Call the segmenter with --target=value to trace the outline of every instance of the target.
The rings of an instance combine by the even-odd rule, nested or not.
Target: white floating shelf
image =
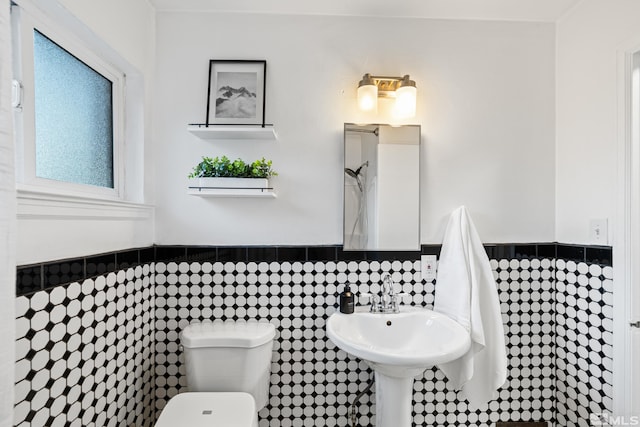
[[[272,188],[211,188],[189,187],[188,190],[188,194],[191,195],[203,197],[218,197],[241,198],[251,197],[258,198],[276,198],[276,194]]]
[[[264,127],[259,126],[211,125],[207,126],[203,125],[189,125],[187,130],[194,135],[202,139],[217,139],[256,140],[277,140],[277,135],[272,124]]]

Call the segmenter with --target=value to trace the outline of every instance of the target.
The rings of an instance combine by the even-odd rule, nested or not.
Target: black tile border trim
[[[47,289],[77,281],[82,281],[105,274],[153,262],[155,258],[155,247],[141,248],[110,252],[82,257],[21,266],[17,266],[16,287],[16,296],[27,295],[42,290]],[[151,256],[148,255],[151,250]]]
[[[76,281],[81,281],[104,274],[154,262],[285,262],[368,261],[394,261],[417,260],[422,255],[433,255],[440,256],[441,245],[422,245],[420,251],[344,251],[340,245],[292,246],[207,246],[155,245],[148,247],[131,249],[70,259],[28,265],[18,266],[16,281],[16,296],[26,295],[42,290]],[[604,266],[612,266],[612,248],[608,246],[592,246],[551,243],[515,243],[489,244],[483,245],[490,259],[524,259],[545,258],[597,264]]]

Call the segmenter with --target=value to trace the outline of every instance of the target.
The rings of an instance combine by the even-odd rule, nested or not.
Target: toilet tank
[[[184,351],[188,391],[197,392],[247,392],[254,396],[257,411],[264,407],[268,401],[272,352],[275,327],[269,323],[247,322],[205,322],[189,324],[179,335]]]

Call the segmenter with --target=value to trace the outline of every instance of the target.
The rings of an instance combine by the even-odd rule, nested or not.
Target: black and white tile
[[[558,260],[556,278],[556,312],[555,345],[556,355],[555,362],[557,379],[555,385],[557,402],[556,406],[558,425],[572,427],[589,427],[589,414],[612,413],[613,317],[613,271],[611,267],[572,261]]]
[[[152,265],[144,265],[85,280],[36,292],[16,299],[17,328],[16,355],[16,375],[14,425],[19,427],[96,426],[152,426],[155,419],[153,400],[153,362],[154,346]]]
[[[417,261],[383,260],[384,254],[368,254],[368,261],[333,259],[358,258],[358,254],[343,255],[337,247],[273,248],[234,248],[156,247],[81,258],[82,276],[75,283],[76,260],[22,267],[18,269],[16,395],[15,426],[151,426],[169,398],[186,389],[183,360],[178,341],[179,331],[191,322],[209,319],[264,319],[278,327],[272,363],[270,403],[260,413],[260,427],[283,426],[347,426],[347,410],[356,395],[365,388],[373,373],[366,366],[335,347],[325,335],[325,320],[333,313],[343,284],[352,282],[355,293],[378,292],[381,274],[391,272],[395,282],[402,282],[407,304],[432,307],[435,283],[421,280]],[[611,262],[611,248],[534,244],[487,247],[499,291],[509,358],[509,377],[498,398],[481,410],[471,410],[455,391],[449,389],[441,371],[432,368],[414,382],[413,420],[416,426],[492,426],[499,421],[545,421],[558,426],[588,426],[589,413],[611,411],[612,317],[612,268],[598,264]],[[358,404],[358,423],[364,426],[375,422],[374,396],[369,392]]]
[[[232,320],[253,318],[267,320],[275,325],[278,331],[273,353],[270,403],[259,414],[261,427],[293,425],[312,426],[321,425],[334,426],[347,424],[347,408],[359,391],[365,388],[373,373],[366,366],[335,347],[325,334],[325,321],[335,310],[338,294],[345,283],[352,283],[354,293],[378,292],[381,275],[390,271],[395,282],[403,282],[402,291],[408,294],[406,303],[429,307],[433,305],[434,283],[421,281],[418,262],[341,261],[337,262],[205,263],[156,263],[156,404],[159,411],[173,395],[186,390],[183,356],[179,349],[178,334],[188,323],[209,319]],[[471,411],[455,391],[448,389],[444,376],[436,369],[429,369],[414,385],[414,424],[419,425],[452,425],[489,426],[500,420],[554,421],[553,389],[553,264],[551,260],[492,260],[498,285],[506,331],[510,365],[509,380],[500,392],[500,397],[483,411]],[[370,395],[359,404],[359,424],[368,425],[374,421],[376,411]]]

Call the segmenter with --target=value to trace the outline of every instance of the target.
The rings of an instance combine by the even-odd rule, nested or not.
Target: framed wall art
[[[266,76],[266,60],[210,60],[206,125],[223,125],[227,124],[244,125],[258,125],[265,126],[265,98]]]

